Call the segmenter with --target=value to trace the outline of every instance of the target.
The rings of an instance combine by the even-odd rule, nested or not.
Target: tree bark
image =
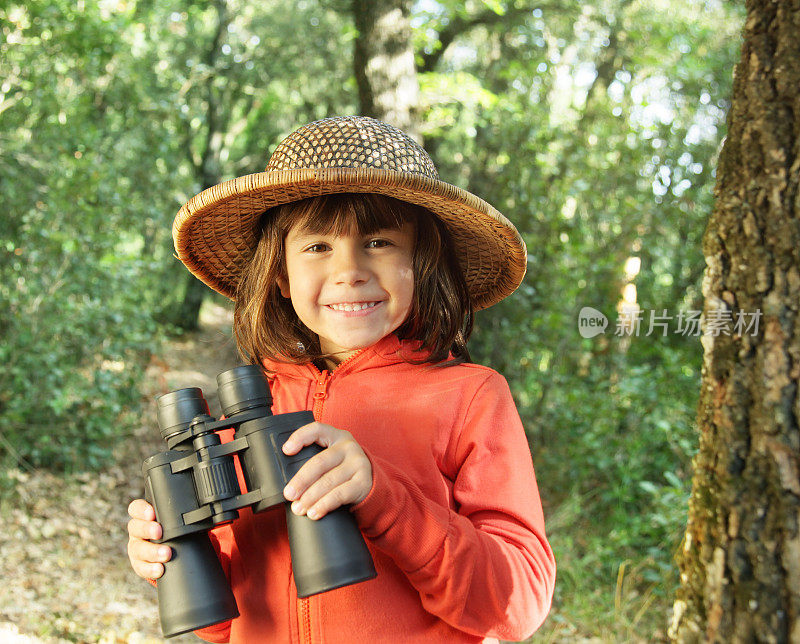
[[[354,70],[358,88],[361,114],[381,120],[397,127],[419,141],[420,137],[417,109],[418,105],[419,87],[415,66],[411,27],[409,20],[409,0],[352,0],[351,10],[358,33],[354,48]]]
[[[800,446],[798,382],[800,378],[800,252],[800,48],[800,0],[748,0],[741,60],[736,68],[728,134],[719,163],[715,207],[703,240],[707,266],[704,282],[705,320],[761,311],[758,330],[711,334],[707,325],[703,338],[704,360],[698,418],[701,445],[695,460],[687,530],[679,557],[681,582],[669,635],[679,642],[800,642]]]

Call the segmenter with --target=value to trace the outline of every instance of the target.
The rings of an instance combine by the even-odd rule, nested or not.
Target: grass
[[[556,557],[558,571],[553,607],[545,623],[529,641],[536,644],[569,642],[614,643],[644,643],[667,642],[667,632],[678,576],[673,556],[677,541],[650,548],[644,551],[628,546],[618,546],[619,535],[612,535],[614,527],[603,521],[592,520],[591,504],[576,496],[569,496],[547,516],[548,537]]]

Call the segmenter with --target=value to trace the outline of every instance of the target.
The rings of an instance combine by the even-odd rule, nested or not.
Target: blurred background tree
[[[67,471],[106,464],[115,441],[127,434],[136,412],[143,369],[166,335],[196,327],[201,301],[213,296],[172,257],[170,222],[183,201],[217,181],[262,170],[273,147],[298,125],[329,115],[360,113],[377,115],[414,131],[431,153],[443,178],[485,198],[517,224],[529,247],[528,276],[515,296],[477,316],[472,356],[507,376],[529,434],[559,571],[554,611],[538,638],[591,635],[616,640],[664,638],[677,577],[673,558],[685,524],[702,350],[688,320],[702,308],[702,236],[712,205],[712,188],[745,10],[720,0],[597,0],[592,2],[333,0],[191,2],[55,0],[0,4],[0,190],[4,206],[0,221],[0,450],[4,469],[47,466]],[[578,313],[584,307],[596,308],[610,320],[605,333],[586,339],[578,331]]]

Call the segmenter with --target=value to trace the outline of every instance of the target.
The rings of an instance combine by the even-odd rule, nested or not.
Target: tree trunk
[[[706,329],[703,337],[704,361],[698,416],[701,446],[697,454],[687,530],[679,557],[681,580],[670,635],[679,642],[800,642],[800,447],[798,381],[800,377],[800,198],[798,183],[800,168],[800,0],[748,0],[741,61],[736,68],[728,134],[719,163],[715,207],[704,238],[707,269],[704,284]],[[710,332],[709,322],[730,318],[729,334]],[[748,316],[749,330],[733,328],[740,313]],[[751,326],[760,311],[757,331]]]
[[[358,33],[354,50],[354,71],[357,82],[362,115],[373,117],[398,127],[419,141],[420,137],[417,111],[419,88],[414,59],[408,0],[352,0],[351,10]]]
[[[194,168],[203,190],[222,182],[221,159],[223,136],[227,123],[220,113],[224,112],[219,90],[214,87],[214,74],[210,74],[206,86],[206,129],[204,146],[199,164]],[[196,330],[199,326],[199,315],[208,287],[192,275],[186,272],[184,296],[173,318],[174,324],[184,330]],[[217,18],[213,37],[205,53],[204,62],[210,69],[215,69],[221,48],[231,17],[226,0],[215,0]]]

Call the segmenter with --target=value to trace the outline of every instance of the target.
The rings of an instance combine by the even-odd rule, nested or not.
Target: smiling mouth
[[[379,304],[378,300],[373,302],[362,302],[348,303],[328,304],[327,307],[333,310],[340,311],[353,312],[372,308]]]

